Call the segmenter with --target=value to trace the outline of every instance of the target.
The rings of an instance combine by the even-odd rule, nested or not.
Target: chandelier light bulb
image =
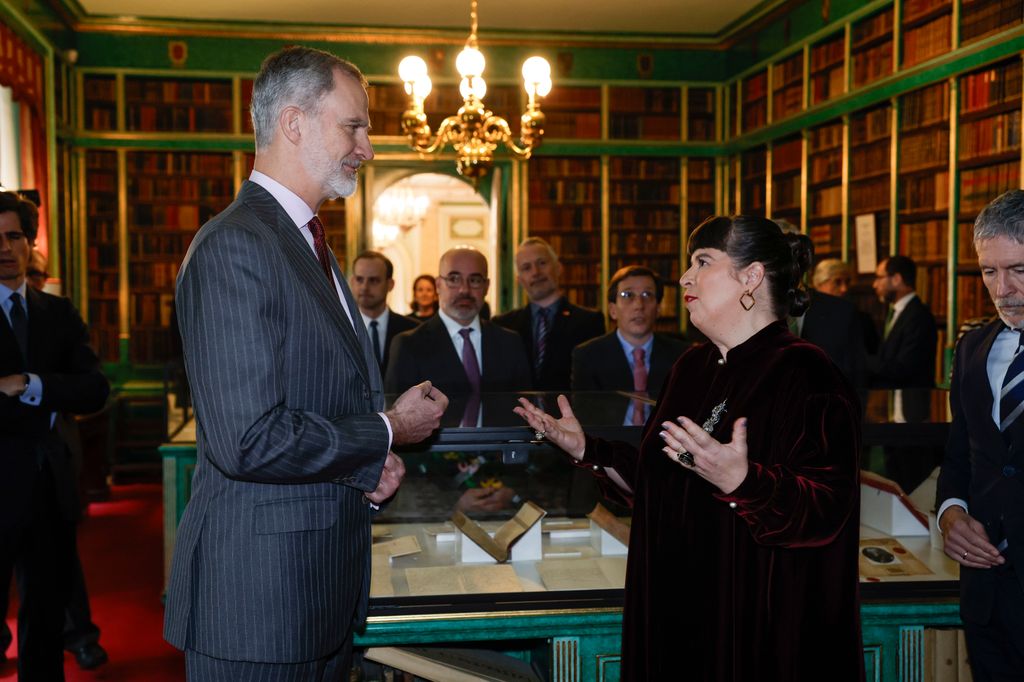
[[[552,80],[548,78],[536,84],[536,95],[541,97],[545,97],[549,94],[552,87]]]
[[[485,66],[485,59],[482,53],[478,49],[471,47],[466,47],[458,56],[456,60],[456,65],[458,73],[464,78],[469,78],[478,77],[483,73]]]
[[[399,74],[401,79],[406,83],[416,82],[422,78],[427,78],[428,71],[426,63],[420,56],[411,55],[404,58],[399,65]]]
[[[535,56],[529,58],[523,63],[522,72],[525,83],[539,84],[546,80],[550,81],[551,70],[548,61],[542,57]]]
[[[432,80],[425,74],[420,78],[416,79],[412,86],[412,90],[411,94],[415,97],[421,100],[425,99],[429,95],[432,90]]]
[[[472,78],[472,86],[469,78],[463,78],[460,83],[459,90],[460,94],[464,100],[468,100],[471,96],[478,100],[483,100],[487,91],[487,87],[484,79],[480,77]]]

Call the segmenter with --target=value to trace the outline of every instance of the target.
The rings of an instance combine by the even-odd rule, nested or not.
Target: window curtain
[[[45,129],[44,86],[43,58],[33,50],[7,25],[0,23],[0,84],[11,89],[13,100],[21,106],[14,108],[19,121],[13,122],[19,129],[20,147],[17,151],[20,170],[21,184],[16,189],[37,189],[40,197],[39,230],[35,248],[48,255],[48,164]],[[8,150],[0,148],[0,154],[9,154]]]

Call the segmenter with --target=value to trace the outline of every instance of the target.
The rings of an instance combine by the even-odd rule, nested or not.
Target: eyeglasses
[[[618,292],[618,298],[627,303],[637,299],[645,302],[656,299],[656,293],[651,291],[646,290],[639,292],[635,292],[628,290]]]
[[[460,288],[465,281],[471,289],[481,289],[485,287],[489,280],[483,276],[475,273],[465,277],[460,273],[455,272],[445,276],[438,277],[446,282],[451,288]]]

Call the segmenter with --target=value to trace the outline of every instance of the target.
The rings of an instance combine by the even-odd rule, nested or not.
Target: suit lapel
[[[964,359],[967,363],[963,373],[968,383],[965,391],[966,395],[979,397],[978,409],[980,413],[978,422],[985,425],[985,429],[989,431],[989,440],[993,443],[998,443],[1005,454],[1005,442],[997,425],[991,417],[994,405],[994,398],[987,370],[988,357],[996,338],[1002,330],[1002,323],[998,321],[989,326],[984,332],[985,336],[971,357]]]
[[[354,360],[356,368],[367,383],[379,388],[379,378],[376,384],[371,381],[367,362],[368,356],[365,350],[367,335],[363,328],[361,346],[356,327],[345,313],[333,284],[328,282],[313,252],[289,216],[271,194],[255,183],[246,180],[239,194],[239,199],[251,207],[261,220],[273,230],[278,237],[284,255],[299,279],[300,288],[316,300],[319,307],[338,330],[343,343]],[[341,284],[341,288],[351,311],[358,312],[332,253],[332,267]]]
[[[49,322],[50,312],[48,302],[31,287],[26,287],[26,300],[28,315],[28,349],[29,357],[26,362],[27,368],[40,371],[46,368],[41,367],[39,360],[44,357],[49,357],[44,348],[49,345],[53,331],[56,327]]]

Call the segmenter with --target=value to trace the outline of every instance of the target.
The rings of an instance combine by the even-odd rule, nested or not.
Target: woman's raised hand
[[[583,459],[585,447],[585,436],[581,426],[574,414],[567,398],[561,394],[556,398],[562,417],[557,419],[542,410],[524,398],[519,398],[520,407],[516,407],[513,411],[524,419],[537,432],[538,438],[546,438],[578,461]]]
[[[732,439],[728,444],[718,441],[700,426],[688,418],[680,416],[677,420],[678,424],[668,421],[662,423],[661,437],[666,444],[663,450],[669,458],[690,469],[717,487],[725,494],[732,493],[745,480],[749,466],[747,452],[747,418],[736,419],[733,426]]]

